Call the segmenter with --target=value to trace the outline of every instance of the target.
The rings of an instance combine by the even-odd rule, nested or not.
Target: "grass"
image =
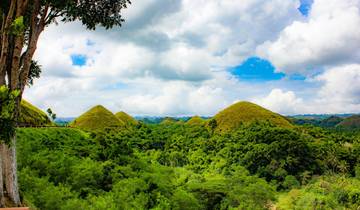
[[[119,120],[123,122],[128,126],[136,126],[138,123],[138,121],[131,116],[126,113],[122,111],[115,114],[115,115]]]
[[[280,126],[289,128],[294,126],[289,122],[289,120],[282,116],[278,114],[264,108],[258,105],[248,102],[238,102],[223,110],[216,114],[213,119],[215,119],[217,126],[215,130],[216,131],[221,133],[230,131],[237,128],[243,124],[247,124],[256,121],[267,121],[273,124]]]
[[[74,127],[82,129],[88,131],[95,131],[102,130],[106,128],[118,128],[125,127],[125,123],[121,121],[111,112],[104,107],[100,105],[97,105],[86,112],[77,118],[72,122],[70,123],[70,127]]]
[[[55,124],[48,118],[48,117],[46,113],[34,106],[28,102],[24,100],[22,100],[21,103],[21,110],[19,118],[19,124],[25,126],[35,126],[33,127],[40,126],[51,126]]]
[[[165,117],[161,122],[160,124],[166,125],[170,125],[178,122],[173,118],[169,117]]]
[[[199,116],[195,116],[191,118],[184,124],[189,125],[204,125],[206,121]]]

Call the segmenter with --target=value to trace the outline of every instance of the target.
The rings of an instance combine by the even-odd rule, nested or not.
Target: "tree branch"
[[[8,55],[8,50],[10,39],[9,41],[8,31],[12,23],[15,11],[17,0],[12,0],[10,5],[8,13],[6,16],[6,18],[4,26],[2,29],[1,41],[1,45],[0,64],[0,76],[6,74],[6,63]],[[1,77],[0,82],[5,84],[5,81],[1,81],[3,80]]]

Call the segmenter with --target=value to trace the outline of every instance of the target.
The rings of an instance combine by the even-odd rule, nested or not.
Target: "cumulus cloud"
[[[346,86],[345,80],[357,82],[354,67],[350,68],[346,63],[359,63],[359,22],[359,0],[315,0],[308,17],[302,16],[298,9],[300,0],[241,0],[164,0],[160,2],[156,0],[135,1],[124,13],[126,21],[122,27],[107,31],[101,28],[95,31],[85,31],[79,22],[54,25],[48,27],[40,39],[35,58],[40,61],[43,71],[41,79],[36,81],[34,87],[25,91],[25,97],[42,108],[52,107],[61,116],[77,116],[95,104],[103,104],[114,112],[121,110],[137,115],[212,115],[236,100],[253,100],[274,111],[284,114],[331,111],[345,112],[349,110],[358,111],[357,87]],[[272,82],[254,83],[235,78],[227,71],[232,67],[239,65],[246,59],[257,54],[261,55],[277,66],[279,71],[312,75],[319,69],[323,70],[321,75],[305,81],[290,81],[287,76],[281,80]],[[327,101],[335,87],[342,84],[346,87],[337,93],[336,100],[327,110],[321,108]],[[80,55],[86,57],[86,63],[81,66],[72,65],[72,55]]]
[[[359,112],[360,108],[360,64],[350,64],[332,68],[320,75],[316,77],[316,81],[317,80],[324,83],[319,92],[317,102],[323,104],[324,104],[323,109],[325,111],[334,113],[339,112],[344,112],[348,113]]]
[[[206,115],[215,113],[224,106],[225,99],[221,88],[213,88],[209,86],[196,86],[186,83],[178,81],[179,82],[171,82],[164,84],[159,93],[155,94],[137,94],[126,97],[118,104],[120,109],[126,110],[131,113],[136,113],[142,115],[164,115],[177,116]]]
[[[280,71],[288,73],[314,74],[314,70],[322,69],[325,67],[347,63],[360,62],[360,0],[315,0],[310,11],[308,19],[301,21],[295,21],[283,30],[275,41],[268,41],[257,48],[258,54],[271,60]]]
[[[285,91],[281,89],[274,89],[266,96],[267,97],[254,99],[254,102],[267,108],[272,111],[279,113],[286,114],[293,114],[302,113],[304,108],[303,101],[302,99],[297,97],[295,93],[292,91]]]

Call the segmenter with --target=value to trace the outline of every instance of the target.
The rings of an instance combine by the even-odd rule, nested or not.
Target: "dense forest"
[[[358,209],[360,205],[360,135],[355,131],[328,130],[308,125],[302,126],[285,127],[266,122],[254,122],[240,125],[229,133],[217,132],[202,123],[187,123],[171,122],[156,124],[137,123],[129,126],[125,129],[110,128],[94,131],[86,131],[74,128],[18,128],[18,152],[19,178],[22,198],[27,205],[35,209],[75,209],[242,209]]]

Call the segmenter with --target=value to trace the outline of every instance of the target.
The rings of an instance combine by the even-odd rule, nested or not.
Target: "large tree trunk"
[[[6,190],[6,194],[10,201],[16,205],[14,206],[19,206],[20,204],[20,199],[18,186],[17,173],[16,151],[16,137],[15,134],[12,138],[11,146],[5,145],[4,144],[3,150],[5,155],[3,163],[4,168],[4,171],[3,171]]]
[[[4,188],[3,176],[3,172],[2,168],[3,168],[2,164],[3,160],[1,159],[3,159],[2,150],[3,144],[0,144],[0,208],[3,207],[5,207],[4,191],[3,186]]]
[[[18,186],[17,173],[16,150],[16,138],[15,134],[12,138],[11,145],[1,144],[0,149],[1,147],[1,157],[2,173],[1,180],[3,181],[3,185],[0,189],[1,190],[0,195],[4,195],[1,198],[3,204],[4,204],[5,198],[12,203],[12,205],[16,206],[20,206],[20,199]]]

